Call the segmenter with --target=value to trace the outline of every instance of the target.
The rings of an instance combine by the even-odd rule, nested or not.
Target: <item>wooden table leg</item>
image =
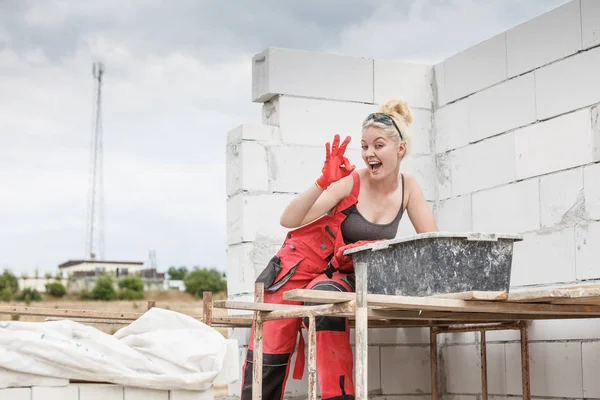
[[[481,368],[482,390],[482,400],[487,400],[488,398],[487,372],[487,356],[486,331],[481,329],[480,333],[481,349],[480,347],[481,359]]]
[[[367,373],[368,355],[368,336],[367,338],[368,326],[367,289],[367,264],[363,262],[354,263],[356,279],[356,312],[355,329],[356,341],[355,339],[356,353],[355,386],[356,400],[368,400],[368,377]]]
[[[254,312],[254,338],[253,361],[253,375],[252,398],[254,400],[262,400],[263,351],[263,324],[260,312]],[[264,283],[256,283],[255,288],[255,302],[260,303],[264,302]]]
[[[530,400],[531,395],[530,390],[530,376],[529,355],[528,340],[527,321],[521,321],[520,331],[521,347],[521,353],[522,375],[522,396],[523,400]]]
[[[212,325],[213,304],[212,303],[212,292],[203,292],[203,320],[202,322],[207,325]]]
[[[314,316],[309,316],[308,343],[308,386],[309,384],[308,393],[308,400],[317,400],[317,382],[316,359],[316,322]]]
[[[431,376],[431,380],[432,400],[438,400],[438,373],[437,352],[437,330],[431,326],[430,331],[430,356]]]

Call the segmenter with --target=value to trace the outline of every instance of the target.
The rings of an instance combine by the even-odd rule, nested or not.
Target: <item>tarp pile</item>
[[[154,307],[143,314],[140,318],[111,335],[104,333],[96,328],[68,320],[41,322],[0,321],[0,388],[31,386],[65,386],[72,379],[102,382],[164,390],[206,390],[213,385],[231,383],[239,378],[239,358],[236,340],[227,339],[214,329],[187,315]]]

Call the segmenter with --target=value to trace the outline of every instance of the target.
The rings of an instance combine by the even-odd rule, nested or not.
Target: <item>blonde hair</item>
[[[404,141],[406,145],[406,150],[403,157],[407,155],[411,147],[412,137],[409,127],[413,121],[413,114],[406,101],[401,98],[395,98],[388,101],[379,108],[378,112],[384,113],[392,117],[403,137],[401,138],[398,131],[395,126],[376,122],[372,118],[363,125],[363,129],[372,126],[376,127],[385,131],[388,135],[396,144],[398,147]]]

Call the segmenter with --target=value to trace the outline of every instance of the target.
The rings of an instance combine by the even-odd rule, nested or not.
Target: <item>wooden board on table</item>
[[[462,292],[443,294],[436,295],[430,296],[432,297],[445,299],[468,300],[473,301],[477,300],[482,301],[504,301],[508,299],[508,293],[504,291],[466,291]]]
[[[502,301],[491,302],[485,301],[481,302],[451,299],[444,299],[432,297],[417,297],[371,294],[366,295],[369,307],[376,307],[405,310],[440,311],[476,313],[508,314],[551,315],[561,316],[578,315],[583,317],[600,316],[600,305],[556,304],[534,303],[525,303]],[[283,296],[285,300],[303,301],[319,303],[335,303],[346,302],[356,298],[356,293],[350,293],[303,289],[296,289],[285,292]]]
[[[540,289],[511,292],[508,297],[508,302],[525,303],[541,303],[564,304],[589,304],[591,305],[600,304],[600,287],[595,286],[580,286],[557,288]]]

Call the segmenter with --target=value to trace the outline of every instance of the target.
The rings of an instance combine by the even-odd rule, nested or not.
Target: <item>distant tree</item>
[[[5,271],[0,275],[0,300],[5,301],[11,301],[19,289],[17,277],[11,272],[7,270],[3,270]]]
[[[118,297],[123,300],[140,300],[144,298],[144,284],[142,280],[139,276],[129,276],[119,280],[119,286],[120,290],[118,294]]]
[[[139,276],[129,276],[124,278],[120,279],[118,284],[121,289],[130,289],[130,290],[143,292],[144,288],[144,284],[142,280]]]
[[[48,272],[46,273],[45,274],[45,279],[49,280],[52,279],[52,274]]]
[[[181,280],[185,279],[185,278],[188,273],[188,269],[184,266],[177,268],[173,266],[168,269],[167,274],[168,274],[170,279],[173,280]]]
[[[184,283],[186,287],[186,291],[198,298],[202,296],[205,291],[209,291],[215,293],[221,292],[227,289],[227,282],[222,278],[222,274],[216,269],[195,269],[187,274],[184,280]]]
[[[64,297],[66,294],[66,289],[61,283],[57,282],[51,282],[53,283],[48,283],[45,285],[46,289],[46,293],[47,293],[54,297],[61,298],[59,297]]]
[[[18,301],[23,301],[27,304],[29,304],[33,301],[40,301],[42,300],[42,296],[36,289],[32,288],[25,288],[16,295],[15,298]]]
[[[114,286],[114,281],[112,276],[106,274],[101,276],[97,279],[91,294],[92,298],[96,300],[103,300],[108,301],[113,300],[117,298],[117,293]]]

